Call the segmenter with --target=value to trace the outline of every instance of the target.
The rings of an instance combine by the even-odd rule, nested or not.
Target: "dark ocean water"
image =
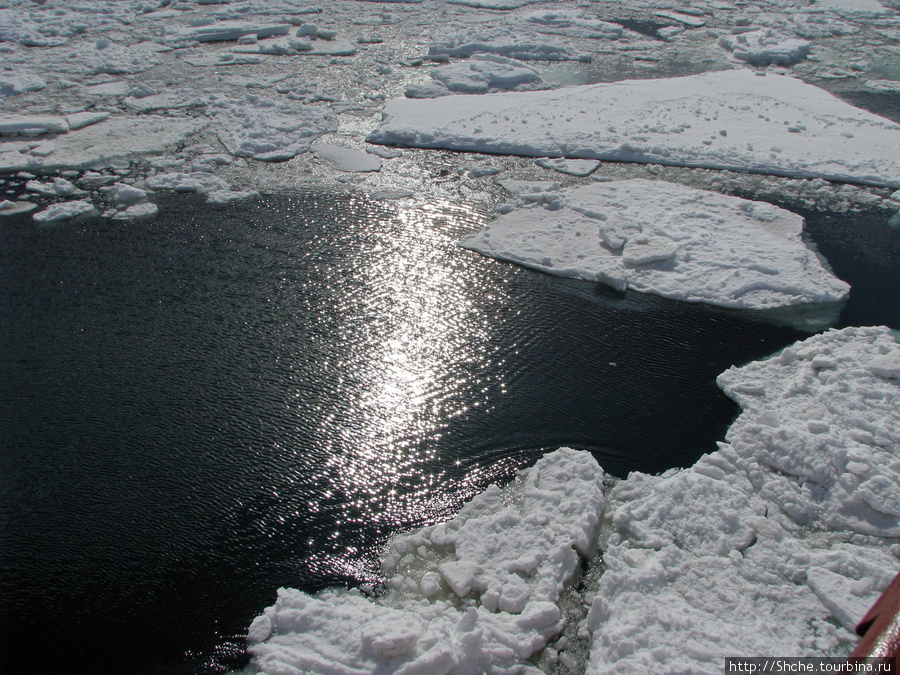
[[[313,591],[330,584],[376,580],[376,550],[393,533],[447,517],[489,482],[506,480],[547,450],[564,444],[587,449],[614,475],[689,465],[721,439],[738,409],[715,388],[715,376],[728,367],[767,355],[805,334],[729,312],[613,291],[582,282],[562,280],[485,258],[455,246],[456,239],[480,226],[484,216],[449,204],[415,209],[343,195],[313,192],[263,197],[257,202],[212,209],[195,196],[160,197],[160,216],[128,223],[97,218],[41,229],[27,215],[0,222],[0,673],[217,673],[243,664],[243,633],[282,584]],[[809,216],[808,229],[839,275],[855,287],[839,323],[900,323],[900,231],[887,227],[885,211],[855,216]]]

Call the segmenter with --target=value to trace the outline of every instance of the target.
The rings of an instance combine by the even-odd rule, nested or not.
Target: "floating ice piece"
[[[543,79],[534,69],[519,61],[490,54],[477,54],[464,61],[438,67],[431,71],[432,78],[445,87],[447,93],[484,93],[490,91],[504,91],[533,89],[544,84]]]
[[[672,20],[692,28],[698,28],[703,26],[706,24],[706,20],[700,16],[684,12],[672,11],[658,11],[654,13],[659,17]]]
[[[894,13],[877,0],[817,0],[812,7],[829,9],[839,14],[859,19],[864,18],[870,19],[890,16]]]
[[[69,126],[65,118],[56,116],[40,115],[0,115],[0,135],[19,135],[31,137],[51,133],[65,133],[69,131]]]
[[[40,224],[48,224],[66,220],[74,219],[79,217],[96,213],[94,205],[87,201],[80,200],[78,201],[65,202],[53,205],[44,210],[34,214],[33,219]]]
[[[556,158],[552,159],[548,158],[539,158],[535,162],[538,166],[571,175],[583,177],[591,174],[600,166],[600,162],[596,160],[585,160]]]
[[[238,201],[243,201],[257,197],[259,193],[255,191],[242,191],[220,190],[215,190],[207,193],[207,203],[214,204],[226,204]]]
[[[291,29],[291,24],[263,24],[237,20],[226,20],[207,25],[187,27],[167,35],[167,42],[188,42],[235,41],[244,36],[253,35],[259,39],[279,35],[287,35]]]
[[[579,555],[590,551],[603,506],[603,472],[589,453],[563,448],[543,457],[504,492],[493,486],[469,502],[453,520],[395,538],[384,552],[383,563],[390,590],[383,596],[370,601],[357,592],[326,591],[315,598],[295,590],[279,589],[277,603],[254,620],[248,632],[253,664],[262,673],[279,673],[291,668],[306,672],[354,673],[385,672],[428,673],[466,672],[522,672],[528,658],[564,627],[558,603],[561,591],[579,567]],[[465,605],[459,595],[468,596]]]
[[[71,194],[77,190],[77,187],[69,181],[63,178],[56,178],[50,183],[42,183],[36,180],[27,181],[26,186],[27,190],[48,196],[66,196]]]
[[[339,171],[352,172],[372,172],[379,171],[382,166],[382,160],[378,157],[367,152],[344,146],[329,144],[318,144],[312,148],[315,156],[320,159],[326,161]]]
[[[129,206],[122,210],[116,212],[111,218],[115,220],[129,220],[138,218],[149,217],[157,214],[158,210],[157,205],[151,202],[143,202]]]
[[[888,549],[900,526],[898,514],[900,487],[892,470],[900,453],[900,394],[897,383],[879,379],[870,369],[878,359],[900,357],[900,348],[886,327],[832,330],[791,346],[774,357],[722,373],[718,384],[744,408],[717,451],[701,458],[693,467],[656,476],[634,473],[614,487],[608,499],[615,531],[602,557],[606,566],[588,619],[593,635],[589,675],[611,672],[718,672],[725,657],[733,653],[761,653],[768,649],[785,656],[810,656],[833,652],[854,638],[849,632],[896,573],[897,560]],[[826,416],[831,430],[815,435],[807,429],[810,416]],[[865,429],[878,441],[874,449],[853,438]],[[834,365],[818,373],[813,364],[819,356]],[[856,543],[846,543],[853,534],[870,535]],[[867,501],[879,503],[880,514]]]
[[[122,205],[133,205],[146,200],[148,196],[146,191],[136,187],[123,183],[115,183],[112,187],[112,198],[115,203]]]
[[[850,287],[829,273],[801,240],[803,218],[777,207],[660,181],[630,180],[597,184],[523,197],[523,203],[541,203],[517,209],[493,221],[480,232],[462,239],[461,245],[489,256],[511,261],[557,275],[600,281],[622,290],[627,288],[680,300],[730,307],[760,309],[814,302],[835,302],[845,297]]]
[[[170,190],[187,193],[207,193],[215,191],[230,191],[230,187],[224,180],[205,172],[194,172],[189,173],[175,172],[147,177],[146,182],[147,186],[154,190]]]
[[[519,15],[518,20],[534,27],[535,30],[541,33],[557,34],[575,38],[588,39],[615,40],[625,35],[625,30],[621,25],[600,20],[595,17],[590,16],[579,10],[561,9],[559,10],[545,10],[529,12]]]
[[[94,111],[84,111],[86,112],[74,113],[66,115],[65,119],[71,132],[104,121],[110,117],[110,113],[105,111],[96,112]]]
[[[9,171],[24,168],[46,171],[57,169],[85,167],[114,159],[162,152],[206,126],[206,122],[188,119],[142,115],[133,117],[127,116],[113,117],[86,127],[57,135],[54,140],[55,151],[47,157],[37,157],[24,154],[20,149],[12,149],[15,140],[0,139],[0,171]],[[68,126],[64,118],[49,118],[48,122],[36,129],[44,132],[56,125]],[[28,118],[24,121],[12,123],[28,128],[37,118]],[[0,127],[3,119],[9,119],[0,117]]]
[[[745,68],[686,77],[577,86],[548,91],[446,97],[430,100],[397,99],[386,103],[382,125],[367,137],[370,143],[521,155],[614,160],[734,170],[900,187],[900,165],[895,161],[900,149],[900,125],[846,103],[823,90],[790,77],[775,75],[760,76]]]
[[[15,202],[7,200],[2,200],[0,203],[0,215],[14,215],[30,211],[36,209],[36,204],[25,201],[19,201]]]
[[[733,53],[736,58],[751,64],[759,66],[771,64],[790,65],[806,58],[810,50],[810,44],[807,40],[768,29],[762,29],[733,35],[729,34],[720,36],[718,40],[719,44]]]
[[[71,45],[41,50],[29,58],[29,63],[42,71],[47,72],[89,75],[102,73],[114,75],[121,74],[135,74],[143,72],[162,63],[162,55],[144,49],[124,46],[108,41],[104,43],[79,43],[76,48]]]
[[[827,332],[785,350],[775,358],[726,371],[718,379],[719,386],[745,410],[729,431],[727,440],[744,463],[764,473],[768,502],[777,505],[788,519],[805,527],[887,537],[900,536],[900,488],[889,466],[896,461],[900,440],[897,380],[882,376],[893,372],[888,363],[900,367],[900,349],[887,329],[863,328]],[[748,380],[766,382],[764,396],[749,395],[737,385]],[[809,418],[828,425],[828,431],[817,433],[806,424]]]
[[[469,57],[477,53],[492,54],[523,60],[576,61],[590,61],[590,55],[579,52],[563,44],[550,42],[536,31],[529,35],[510,25],[478,30],[467,29],[436,35],[429,47],[429,56],[446,55],[454,57]]]
[[[140,97],[130,96],[123,99],[123,103],[133,110],[141,113],[161,110],[172,110],[209,105],[212,100],[211,95],[198,93],[196,90],[180,89],[173,92],[167,92]]]
[[[393,200],[414,197],[415,193],[411,190],[399,189],[397,190],[385,190],[377,191],[371,194],[372,199],[385,201],[386,200]]]
[[[0,71],[0,97],[20,95],[30,92],[38,91],[42,89],[46,86],[46,82],[40,77],[32,73],[24,71]]]
[[[330,110],[314,107],[293,101],[279,102],[253,95],[248,95],[243,99],[222,99],[211,104],[208,110],[213,122],[213,126],[221,142],[231,154],[266,161],[281,161],[289,159],[308,149],[312,140],[322,134],[337,129],[337,117]]]

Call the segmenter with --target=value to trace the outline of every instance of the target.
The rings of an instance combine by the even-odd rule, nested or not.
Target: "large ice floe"
[[[720,672],[726,656],[773,653],[785,656],[841,655],[855,639],[850,631],[896,572],[900,527],[900,348],[887,328],[847,328],[813,336],[768,359],[728,370],[719,377],[719,386],[743,408],[720,447],[688,469],[674,469],[658,476],[634,473],[614,485],[604,505],[604,473],[588,452],[561,449],[546,455],[503,491],[492,486],[469,502],[453,520],[394,538],[381,558],[389,590],[371,600],[358,591],[326,591],[316,596],[281,588],[277,602],[254,621],[249,631],[254,664],[263,673],[311,672],[346,673],[534,673],[528,660],[566,625],[559,608],[561,593],[578,567],[578,555],[592,553],[602,515],[611,529],[600,542],[604,570],[581,632],[593,642],[588,673]]]
[[[839,654],[856,640],[849,632],[897,572],[900,509],[900,348],[887,328],[848,328],[817,335],[785,349],[773,358],[730,369],[718,377],[719,386],[744,409],[715,453],[706,455],[692,467],[655,476],[632,474],[611,491],[608,509],[614,530],[602,555],[606,566],[588,619],[594,637],[588,673],[720,672],[725,657],[739,654],[820,655]]]
[[[262,673],[309,672],[351,674],[382,672],[430,675],[445,673],[522,672],[522,664],[564,628],[564,621],[557,604],[563,589],[580,567],[579,558],[591,552],[603,506],[604,473],[589,453],[563,448],[545,456],[503,491],[493,485],[469,502],[453,520],[394,538],[384,552],[382,563],[389,591],[370,601],[357,591],[329,591],[313,596],[292,589],[280,589],[277,602],[254,621],[249,632],[254,663]]]
[[[152,115],[111,117],[108,112],[85,112],[62,116],[36,115],[17,115],[0,117],[0,171],[34,170],[45,171],[63,168],[80,168],[112,159],[136,155],[160,153],[206,126],[207,122],[186,118],[176,119]]]
[[[774,206],[661,181],[636,180],[604,182],[566,189],[538,184],[533,191],[522,185],[517,207],[501,216],[477,233],[464,238],[460,244],[483,254],[511,261],[550,273],[606,283],[620,290],[631,289],[675,299],[712,304],[725,307],[763,309],[814,302],[836,302],[845,297],[850,287],[827,271],[802,241],[803,218]]]
[[[547,91],[447,97],[430,100],[392,100],[385,106],[383,123],[367,137],[372,143],[520,155],[601,159],[723,169],[900,187],[900,165],[896,160],[900,146],[900,125],[845,103],[828,92],[790,77],[738,69],[663,80],[630,80],[608,84],[582,85]]]

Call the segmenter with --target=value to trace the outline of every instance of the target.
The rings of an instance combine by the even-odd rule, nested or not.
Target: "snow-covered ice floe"
[[[662,181],[634,180],[597,183],[568,189],[538,185],[535,191],[522,191],[517,207],[504,214],[477,233],[461,240],[461,245],[489,256],[511,261],[560,276],[570,276],[676,299],[734,308],[763,309],[807,303],[839,302],[849,292],[849,285],[830,274],[801,240],[803,219],[798,215],[763,202],[750,201]]]
[[[87,112],[64,116],[48,116],[0,115],[0,172],[23,170],[47,171],[65,168],[79,168],[117,158],[160,153],[205,127],[207,122],[150,115],[110,117],[108,113]]]
[[[297,101],[277,101],[249,94],[244,99],[219,99],[209,106],[208,112],[212,119],[212,125],[222,143],[231,154],[266,161],[281,161],[289,159],[309,149],[310,142],[319,135],[337,129],[337,116],[328,109],[309,106]]]
[[[561,592],[579,568],[579,557],[590,554],[603,506],[604,473],[589,453],[562,448],[541,458],[504,491],[492,485],[466,505],[453,520],[394,538],[383,554],[382,565],[388,579],[386,595],[370,600],[357,591],[326,591],[314,597],[292,589],[279,589],[277,602],[254,621],[248,632],[255,666],[263,673],[305,672],[374,673],[523,672],[523,663],[565,626],[557,604]]]
[[[754,65],[763,65],[774,64],[789,65],[802,60],[810,53],[810,41],[795,36],[778,32],[771,29],[760,29],[753,31],[724,35],[719,38],[719,44],[733,53],[736,58]]]
[[[369,143],[532,156],[614,160],[742,171],[900,187],[900,125],[845,103],[826,91],[790,77],[736,69],[685,77],[576,86],[547,91],[445,97],[425,100],[397,99],[386,104],[382,125],[368,136]]]
[[[818,656],[844,653],[856,639],[849,632],[897,572],[900,529],[900,349],[888,328],[830,330],[789,347],[773,358],[730,369],[718,377],[719,386],[744,409],[717,451],[703,457],[693,467],[656,476],[633,473],[610,492],[608,510],[614,529],[602,558],[606,566],[588,619],[594,637],[588,673],[692,672],[720,674],[725,656],[771,653],[787,656]]]

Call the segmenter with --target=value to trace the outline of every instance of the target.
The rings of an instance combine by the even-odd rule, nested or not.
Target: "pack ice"
[[[523,663],[565,626],[557,604],[561,591],[579,567],[579,556],[590,553],[603,505],[603,472],[589,453],[563,448],[544,456],[504,491],[493,485],[466,505],[453,520],[394,538],[381,559],[389,590],[385,595],[370,601],[357,591],[328,591],[314,597],[292,589],[279,589],[277,602],[254,621],[249,630],[254,665],[263,673],[324,672],[336,674],[383,673],[523,672]]]
[[[445,97],[429,100],[392,100],[385,106],[383,122],[367,139],[371,143],[531,156],[613,160],[720,169],[900,187],[900,165],[896,160],[900,146],[900,125],[850,105],[819,88],[790,77],[736,69],[685,77],[576,86],[547,91]]]
[[[743,410],[717,451],[703,457],[693,467],[656,476],[634,473],[611,490],[607,507],[614,531],[602,556],[606,567],[588,619],[594,637],[588,674],[666,672],[720,673],[726,655],[772,653],[795,656],[842,655],[857,641],[850,631],[897,572],[896,543],[900,528],[900,348],[887,327],[832,329],[787,348],[775,357],[726,371],[718,379],[719,385]]]
[[[712,304],[725,307],[762,309],[815,302],[837,302],[847,295],[850,286],[829,273],[802,241],[803,218],[774,206],[665,182],[640,179],[593,184],[577,188],[522,191],[518,207],[461,241],[462,246],[493,257],[511,261],[549,273],[603,282],[621,290],[630,289],[680,300]]]

